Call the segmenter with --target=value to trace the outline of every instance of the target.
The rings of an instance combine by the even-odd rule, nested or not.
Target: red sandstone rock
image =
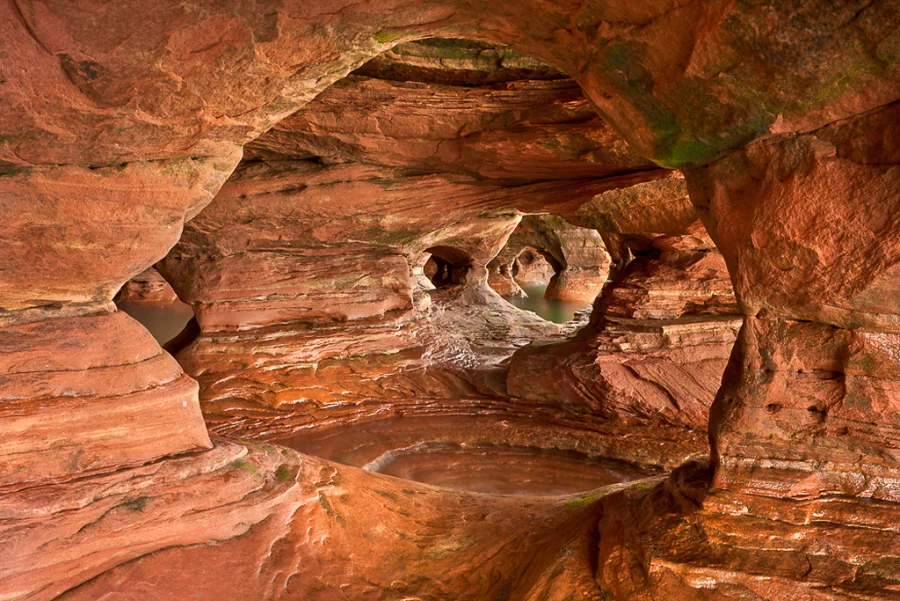
[[[142,464],[166,455],[207,448],[210,443],[197,404],[197,384],[185,375],[177,363],[163,351],[144,328],[122,312],[115,312],[36,321],[8,326],[0,331],[0,430],[7,434],[0,439],[0,490],[14,489]]]
[[[511,81],[472,86],[465,69],[448,80],[446,70],[436,69],[420,82],[351,78],[252,144],[253,159],[240,168],[213,204],[188,226],[181,242],[159,266],[184,299],[193,304],[202,333],[178,358],[200,380],[206,415],[218,432],[259,436],[325,422],[366,418],[387,411],[431,411],[433,407],[508,407],[491,371],[515,349],[535,338],[559,337],[565,330],[506,304],[483,286],[489,276],[485,266],[500,250],[523,209],[552,206],[568,214],[599,192],[665,175],[634,156],[602,122],[591,116],[586,101],[567,79]],[[602,271],[605,255],[599,235],[559,223],[553,243],[561,260],[588,263],[596,256],[594,271]],[[503,173],[488,172],[472,149],[489,137],[515,139],[501,148],[510,158]],[[547,129],[570,127],[597,132],[574,152],[547,134]],[[456,274],[448,283],[460,289],[432,292],[436,271],[452,267]],[[583,295],[577,284],[591,271],[572,265],[569,290]],[[521,185],[522,180],[546,179],[552,170],[555,180]],[[437,71],[445,73],[443,84],[428,83]],[[591,180],[585,176],[635,173]],[[324,154],[320,161],[297,160]],[[336,106],[342,107],[341,119],[334,119]],[[423,169],[442,171],[418,176]]]
[[[441,85],[428,82],[396,82],[352,76],[332,86],[315,100],[249,145],[250,149],[292,156],[321,156],[433,172],[463,173],[493,179],[538,180],[600,177],[655,167],[635,154],[619,136],[593,112],[578,86],[569,78],[550,81],[525,80],[481,87]]]
[[[121,302],[140,303],[171,304],[179,299],[174,291],[156,269],[149,268],[132,278],[119,290],[114,299],[117,303]]]
[[[0,309],[7,311],[52,305],[109,301],[124,283],[160,259],[179,238],[184,221],[196,215],[212,198],[238,161],[241,152],[233,150],[227,159],[179,159],[139,162],[95,169],[73,166],[31,168],[0,177],[0,207],[9,217],[0,230],[0,242],[6,251],[0,256]]]
[[[390,480],[399,510],[371,513],[376,492],[343,499],[333,488],[278,496],[293,484],[277,482],[276,454],[221,470],[234,456],[210,453],[3,494],[5,597],[46,598],[100,573],[72,597],[115,595],[204,598],[333,595],[347,573],[314,562],[355,556],[359,537],[343,538],[334,554],[305,556],[326,546],[309,525],[343,517],[362,533],[369,519],[408,524],[419,538],[388,534],[384,555],[366,555],[378,568],[352,570],[351,594],[381,596],[397,581],[400,594],[440,597],[563,599],[573,596],[639,599],[892,599],[898,582],[893,438],[896,313],[896,112],[891,108],[848,123],[836,123],[898,100],[897,9],[895,3],[646,2],[634,3],[470,3],[463,0],[313,3],[288,0],[274,10],[249,10],[242,3],[14,2],[0,7],[0,201],[5,210],[0,307],[14,361],[63,347],[42,329],[66,321],[65,331],[80,333],[125,281],[158,259],[177,239],[180,224],[210,198],[235,161],[232,152],[391,43],[439,33],[508,42],[577,76],[592,102],[641,154],[669,167],[712,163],[708,170],[688,172],[694,197],[732,272],[742,309],[753,315],[743,330],[713,418],[715,488],[709,496],[703,474],[683,474],[651,492],[638,487],[605,503],[596,565],[583,529],[591,512],[555,513],[538,527],[530,507],[498,501],[515,514],[506,536],[496,535],[480,501],[465,495],[418,495],[419,487]],[[16,371],[12,387],[1,381],[12,421],[31,410],[54,454],[66,433],[43,421],[42,376],[67,393],[86,366],[62,351],[77,369]],[[144,454],[113,438],[101,466],[146,461],[164,449],[183,449],[198,429],[192,419],[186,436],[161,428],[167,442]],[[621,187],[619,183],[531,184],[535,212],[553,203],[569,218],[584,198],[550,199],[559,190]],[[447,549],[436,543],[449,525],[487,535],[484,543]],[[338,587],[321,589],[287,576],[300,563]],[[169,490],[175,490],[140,520],[134,515],[145,507],[135,490]],[[128,387],[140,368],[122,365],[121,376],[98,379],[97,386]],[[356,472],[335,488],[368,491],[367,476]],[[93,417],[80,439],[115,430]],[[531,571],[498,577],[492,567],[531,564]],[[51,476],[79,476],[79,469],[49,461]],[[770,404],[786,407],[784,417],[758,419]],[[433,507],[448,507],[448,515],[420,522]],[[97,357],[106,336],[102,331],[85,357]],[[809,400],[807,422],[792,419]],[[264,491],[241,503],[248,485]],[[138,470],[145,478],[115,488]],[[118,339],[112,357],[134,341]],[[68,410],[74,403],[65,395],[55,404]],[[221,500],[222,511],[197,511]],[[185,566],[216,566],[215,571],[185,570]],[[508,192],[489,191],[487,205]],[[506,563],[502,550],[523,559]],[[264,525],[247,536],[249,523]]]
[[[897,162],[889,108],[800,137],[788,136],[759,143],[706,169],[688,173],[692,191],[732,271],[741,305],[753,314],[746,319],[711,413],[710,432],[714,451],[711,489],[684,511],[642,512],[613,528],[640,533],[642,540],[660,540],[636,554],[633,539],[610,546],[607,579],[616,580],[615,594],[650,600],[663,590],[684,596],[706,594],[712,599],[753,594],[778,601],[801,597],[891,599],[898,579],[894,517],[897,485],[895,316],[899,310],[884,285],[892,280],[892,221],[880,219],[898,202],[892,164]],[[636,560],[650,576],[636,584],[615,575]]]
[[[2,161],[16,165],[74,163],[105,164],[126,161],[193,156],[223,156],[232,143],[244,144],[293,112],[352,69],[399,42],[430,36],[472,37],[507,44],[575,76],[599,109],[642,155],[672,166],[703,163],[770,131],[808,131],[896,100],[899,71],[896,59],[897,8],[891,1],[863,5],[816,2],[804,5],[715,1],[681,6],[658,0],[626,4],[520,2],[475,4],[462,0],[341,1],[326,5],[287,0],[272,11],[250,12],[240,2],[203,3],[200,11],[171,0],[152,3],[124,2],[94,6],[69,2],[37,2],[5,7],[0,34],[3,54],[18,58],[3,66]]]
[[[529,285],[546,285],[555,274],[553,267],[540,253],[536,248],[526,247],[515,259],[516,274],[515,279],[522,284]]]
[[[686,236],[628,236],[629,252],[637,255],[616,274],[596,301],[590,323],[572,340],[549,345],[534,345],[518,351],[510,361],[507,383],[508,394],[518,399],[558,406],[576,415],[590,415],[614,422],[622,433],[633,432],[629,447],[652,445],[652,440],[675,440],[681,457],[703,452],[706,445],[705,427],[715,394],[741,322],[723,260],[698,222]]]
[[[55,598],[72,600],[112,594],[142,600],[150,588],[157,599],[215,599],[228,598],[329,599],[349,594],[355,599],[375,599],[397,594],[441,598],[450,596],[489,599],[505,596],[551,599],[597,599],[589,557],[600,499],[616,490],[615,486],[584,495],[527,499],[452,491],[369,473],[270,445],[239,445],[219,440],[212,451],[64,484],[35,487],[0,497],[0,558],[0,593],[31,601]]]

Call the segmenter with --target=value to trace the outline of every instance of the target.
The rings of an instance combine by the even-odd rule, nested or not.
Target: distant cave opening
[[[570,266],[603,268],[604,253],[599,234],[570,225],[551,209],[572,204],[565,183],[647,168],[646,160],[623,151],[607,152],[611,131],[596,115],[577,83],[551,68],[505,48],[459,40],[435,39],[404,43],[375,58],[244,148],[244,160],[207,209],[186,225],[186,235],[159,269],[196,306],[204,330],[186,360],[237,336],[250,353],[272,357],[267,364],[204,366],[201,396],[225,395],[247,401],[248,411],[270,414],[268,402],[248,389],[270,389],[297,402],[280,406],[277,427],[253,416],[236,427],[261,438],[280,439],[293,448],[369,469],[429,482],[419,461],[451,487],[524,494],[575,492],[612,480],[630,480],[626,471],[599,464],[607,449],[599,443],[583,456],[569,453],[564,434],[538,439],[509,432],[506,420],[486,421],[480,407],[507,407],[505,376],[513,353],[532,343],[563,339],[583,323],[573,313],[589,305],[545,298],[544,291]],[[517,279],[541,288],[529,297],[543,308],[513,307],[490,279],[492,256],[511,289]],[[411,421],[475,396],[479,407],[471,421]],[[342,452],[361,442],[374,449],[360,425],[370,418],[374,437],[394,436],[372,457]],[[215,403],[206,403],[208,420],[218,432],[235,432],[236,414],[220,415]],[[361,398],[359,419],[341,425],[340,408]],[[316,429],[337,443],[334,448],[314,447]],[[257,334],[261,332],[291,332],[289,345]],[[314,370],[292,364],[298,357],[319,357]],[[379,397],[403,418],[387,422]],[[550,198],[542,186],[549,179],[562,188]],[[508,251],[504,245],[515,228],[520,231]],[[477,484],[467,480],[466,472],[478,472]],[[216,277],[195,278],[204,269]]]
[[[181,339],[197,330],[194,312],[192,306],[182,301],[169,283],[155,268],[151,267],[133,277],[123,286],[114,298],[115,306],[143,325],[161,346],[172,352],[182,346]]]
[[[552,257],[548,257],[546,252],[532,248],[524,248],[512,263],[512,277],[520,286],[541,286],[546,287],[560,272],[562,268]]]
[[[425,250],[431,255],[424,265],[424,272],[436,289],[448,288],[465,284],[469,273],[472,267],[472,258],[462,250],[448,246],[437,246]]]
[[[569,224],[563,217],[550,214],[533,214],[524,216],[507,241],[506,245],[488,265],[488,281],[491,287],[510,304],[534,313],[546,320],[558,323],[587,320],[587,310],[607,280],[610,261],[604,240],[597,231]]]

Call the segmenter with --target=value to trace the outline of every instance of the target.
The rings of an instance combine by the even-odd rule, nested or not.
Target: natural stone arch
[[[526,247],[514,258],[512,272],[510,275],[520,283],[523,279],[527,277],[526,270],[535,270],[535,275],[525,282],[532,284],[548,284],[551,279],[558,274],[561,269],[555,260],[552,261],[547,258],[553,256],[547,252],[531,247]]]
[[[160,266],[180,293],[195,304],[202,328],[210,335],[182,351],[178,360],[202,383],[204,407],[215,431],[245,436],[287,431],[312,414],[324,418],[323,410],[297,411],[311,392],[329,407],[363,416],[382,413],[386,393],[391,405],[413,411],[396,393],[412,386],[436,408],[455,397],[477,397],[482,406],[494,406],[469,372],[448,378],[425,357],[455,357],[468,369],[480,363],[472,354],[489,354],[484,366],[492,367],[509,353],[502,344],[507,336],[517,344],[561,334],[560,327],[507,305],[485,286],[485,264],[495,255],[521,216],[516,207],[533,210],[551,205],[568,214],[601,191],[667,175],[636,155],[594,114],[575,83],[547,67],[506,50],[451,39],[462,64],[487,51],[504,52],[520,72],[540,70],[539,81],[518,82],[508,68],[495,69],[506,84],[498,86],[427,87],[430,77],[400,83],[366,76],[370,66],[320,95],[314,102],[247,147],[245,160],[213,204],[188,226],[181,242]],[[456,297],[422,294],[432,286],[423,273],[430,247],[450,246],[467,255],[456,262],[473,265]],[[291,334],[292,350],[256,348],[250,328],[302,321],[307,338]],[[360,356],[340,352],[332,360],[335,328],[349,328],[362,319],[385,326],[362,345],[348,343]],[[359,377],[354,370],[330,381],[302,381],[304,369],[322,380],[339,371],[342,360],[357,369],[384,339],[393,358],[378,358],[385,377]],[[430,349],[425,332],[416,332],[433,300],[441,306],[438,329],[458,339],[424,354],[413,347]],[[428,381],[397,382],[395,375],[427,367]],[[474,328],[460,323],[449,303],[465,304]],[[566,128],[576,125],[580,136],[578,147],[566,146]],[[273,247],[262,227],[279,231],[279,244]],[[246,413],[257,402],[266,408],[251,419]],[[267,357],[265,370],[259,370],[256,354]],[[363,273],[340,273],[358,263]],[[278,355],[305,366],[278,363]],[[442,66],[446,59],[440,54],[428,58]],[[483,162],[490,150],[497,164]],[[424,45],[416,51],[434,52],[433,46]],[[296,399],[290,407],[277,399]],[[326,360],[330,369],[315,368]]]
[[[472,257],[460,249],[452,246],[435,246],[425,250],[430,256],[425,265],[425,274],[437,288],[459,285],[466,285],[469,273],[472,268]]]
[[[173,196],[171,190],[160,190],[149,184],[159,171],[176,172],[184,169],[188,181],[174,186],[180,203],[162,216],[151,216],[142,234],[157,233],[152,224],[177,228],[209,196],[237,161],[231,154],[235,143],[250,138],[273,122],[277,116],[295,109],[298,97],[311,95],[319,84],[328,84],[327,72],[342,60],[332,40],[334,30],[326,26],[310,42],[320,56],[330,54],[334,61],[325,60],[292,83],[287,76],[266,81],[270,71],[291,71],[298,63],[288,60],[267,70],[246,40],[273,45],[270,56],[261,51],[260,57],[292,56],[291,51],[280,52],[289,42],[278,38],[278,16],[273,29],[271,18],[248,24],[227,16],[232,6],[186,17],[179,7],[148,7],[163,23],[157,28],[146,25],[159,23],[138,9],[143,5],[120,4],[102,6],[100,18],[79,6],[57,6],[38,11],[29,6],[17,10],[12,3],[5,10],[1,37],[8,55],[22,57],[21,64],[2,73],[10,97],[1,129],[15,137],[3,141],[3,201],[14,214],[30,206],[59,207],[59,189],[46,191],[59,185],[70,190],[64,196],[68,204],[58,214],[88,217],[98,202],[110,202],[112,194],[99,192],[106,172],[92,175],[80,168],[31,168],[29,163],[107,165],[131,161],[120,175],[111,174],[122,184],[120,190],[140,190],[140,204],[152,196],[154,203],[164,204]],[[484,37],[501,38],[526,47],[530,40],[549,39],[539,31],[554,29],[553,38],[563,41],[558,48],[542,48],[541,54],[556,54],[569,72],[577,73],[597,104],[643,153],[667,165],[702,164],[769,133],[812,132],[801,144],[829,141],[825,125],[896,101],[896,18],[890,2],[873,3],[864,7],[823,3],[806,6],[797,15],[793,4],[724,3],[693,3],[673,10],[667,5],[656,10],[640,6],[599,6],[593,2],[573,8],[546,7],[545,3],[532,2],[499,9],[499,16],[482,13],[467,5],[449,5],[471,8],[473,16],[460,17],[445,3],[433,3],[415,8],[401,6],[391,13],[392,25],[400,25],[397,41],[433,28],[420,25],[427,21],[441,21],[440,27],[471,29]],[[71,324],[58,328],[70,331],[88,323],[81,316],[100,310],[119,284],[157,259],[177,237],[169,233],[147,243],[141,257],[123,254],[121,264],[71,279],[70,286],[55,288],[47,282],[28,285],[29,278],[22,264],[33,260],[42,265],[63,266],[66,273],[71,263],[58,250],[31,253],[17,252],[8,256],[4,266],[12,284],[3,288],[3,308],[15,314],[4,318],[15,330],[15,337],[48,347],[55,341],[46,339],[53,334],[28,328],[26,322],[48,318],[71,319]],[[766,564],[780,566],[776,583],[767,578],[765,588],[776,587],[775,595],[791,596],[807,586],[796,584],[807,578],[818,587],[849,587],[852,595],[868,585],[863,581],[851,581],[858,573],[885,588],[897,581],[896,571],[878,569],[877,544],[856,537],[853,543],[869,553],[862,568],[857,554],[854,565],[842,570],[816,569],[802,549],[790,554],[791,562],[783,561],[784,555],[774,554]],[[858,323],[877,332],[893,331],[894,306],[878,306],[873,316],[871,298],[861,298],[860,290],[874,292],[890,289],[893,274],[890,260],[878,262],[880,271],[850,293],[838,284],[824,293],[852,305],[851,315],[863,321],[847,320],[842,305],[836,315],[832,307],[816,306],[792,307],[790,302],[773,303],[789,317],[813,315],[830,326],[841,325],[846,332],[859,330]],[[705,174],[694,175],[703,193],[694,196],[705,210],[705,199],[711,199],[707,222],[716,226],[730,197],[739,198],[747,186],[738,174],[749,165],[758,166],[768,175],[776,164],[781,174],[792,174],[790,166],[767,158],[770,148],[784,156],[791,156],[792,144],[788,137],[780,135],[771,141],[771,147],[754,145],[749,156],[727,157],[716,163],[708,181]],[[79,239],[80,246],[110,249],[122,244],[122,233],[84,218],[76,228],[67,221],[36,213],[51,230],[65,222],[60,239]],[[398,30],[384,30],[380,24],[368,23],[353,10],[330,12],[335,21],[345,18],[356,23],[341,32],[368,48],[390,40]],[[205,66],[220,59],[225,64],[235,66],[250,56],[244,64],[260,70],[244,77],[251,68],[235,69],[234,86],[207,86],[206,95],[217,100],[211,108],[197,108],[197,90],[217,76]],[[621,583],[622,574],[648,574],[646,554],[640,552],[632,570],[602,571],[607,592],[624,597],[635,592],[632,582]],[[717,227],[710,227],[719,244],[727,250],[739,291],[754,279],[732,258],[745,255],[731,247],[737,243]],[[736,357],[736,366],[743,357],[755,357],[752,349],[763,349],[763,355],[774,348],[772,332],[780,336],[780,323],[756,337],[757,329],[747,329],[743,342],[750,351]],[[34,223],[41,223],[41,219],[23,220],[27,225],[16,223],[5,237],[18,247]],[[827,165],[828,173],[856,173],[857,166],[833,163],[834,159],[817,155],[811,166]],[[706,506],[724,512],[761,513],[756,507],[735,507],[741,493],[727,503],[707,502]],[[175,37],[170,49],[157,36],[182,17],[187,21],[169,29],[180,29],[182,35]],[[210,170],[202,163],[216,163],[215,159],[198,158],[199,170],[176,160],[189,155],[201,157],[229,157]],[[208,46],[202,36],[192,34],[206,31],[227,32],[226,41]],[[650,576],[639,584],[637,594],[654,595],[663,592]],[[672,565],[694,554],[688,553],[654,565],[654,570],[665,570],[671,586]],[[294,21],[302,23],[310,10],[299,3],[286,7]],[[95,31],[114,32],[116,22],[131,30],[118,39],[98,38]],[[809,532],[800,527],[779,531],[781,541],[792,541]],[[192,446],[169,445],[164,452],[176,453],[208,445],[199,437]],[[709,570],[699,568],[691,581],[707,587]],[[704,35],[697,36],[672,24],[695,22]],[[634,524],[634,516],[607,511],[608,521],[620,517],[628,525]],[[729,582],[729,588],[753,589],[753,577],[741,582]],[[123,74],[131,68],[154,73],[129,80]],[[852,127],[870,128],[878,119],[853,120]],[[63,13],[57,24],[47,27],[44,14]],[[740,368],[733,372],[727,387],[740,386]],[[799,191],[796,180],[776,185],[768,193],[782,184],[790,189],[788,196]],[[734,422],[717,421],[718,432],[728,433]],[[137,454],[129,458],[138,464],[159,456]],[[728,106],[728,114],[709,114],[708,107]],[[851,202],[843,192],[832,199],[843,207]],[[33,94],[31,82],[41,81],[44,94]],[[737,559],[725,564],[741,570],[748,564]],[[282,101],[272,95],[295,84]],[[122,213],[122,223],[133,223],[139,217]],[[677,583],[680,590],[697,593],[691,584]],[[145,107],[129,102],[133,97],[144,96]],[[894,377],[891,359],[885,358],[887,375]],[[839,226],[829,223],[826,232],[846,232]],[[68,116],[77,124],[69,129],[55,125],[65,124]],[[264,92],[244,95],[239,86]],[[855,575],[836,582],[834,573]],[[120,339],[135,339],[140,334],[135,330]],[[610,541],[604,541],[605,551],[618,548]],[[355,48],[346,54],[358,56],[366,51]],[[660,85],[652,75],[662,73],[661,81],[672,85]],[[174,117],[175,126],[164,124],[166,116]],[[261,106],[253,106],[255,100],[268,94]],[[215,27],[216,20],[225,21],[229,28]],[[871,337],[864,336],[858,341],[864,348]],[[752,257],[742,264],[754,271]],[[879,152],[868,146],[864,154],[875,155]],[[201,82],[185,86],[196,74]],[[719,574],[722,564],[707,567]],[[185,133],[184,123],[198,126]],[[788,235],[789,248],[799,242]],[[692,568],[679,567],[674,571],[682,574]],[[407,25],[421,28],[409,35]],[[770,200],[758,200],[760,206],[772,205]],[[788,327],[786,337],[799,339]],[[742,532],[740,520],[731,532]],[[735,167],[731,160],[748,159]],[[683,34],[675,37],[677,43],[672,45],[673,31]],[[841,133],[839,146],[843,150],[845,136]],[[83,227],[83,237],[71,235]],[[105,326],[99,330],[108,334],[113,328]],[[832,367],[832,356],[822,364]],[[117,122],[124,125],[121,131],[115,131]],[[720,56],[725,58],[725,65],[718,64]],[[815,549],[827,555],[830,549]],[[857,260],[860,246],[854,245]],[[745,53],[749,47],[760,52]],[[810,364],[820,365],[815,356]],[[636,20],[644,27],[632,27]],[[87,329],[95,336],[99,329]],[[53,305],[66,305],[62,311]],[[61,472],[63,479],[72,472]],[[49,125],[38,122],[37,115]],[[750,387],[750,397],[757,392]],[[833,526],[827,534],[835,535]]]
[[[7,9],[3,43],[21,53],[25,69],[8,69],[9,109],[3,128],[15,137],[4,141],[2,159],[15,166],[46,162],[47,149],[56,146],[51,163],[107,164],[152,158],[222,155],[253,138],[364,61],[401,42],[430,36],[465,37],[510,45],[576,77],[601,111],[644,154],[672,166],[703,163],[774,128],[780,131],[803,131],[895,100],[895,7],[885,1],[858,7],[825,3],[797,10],[793,4],[712,2],[674,7],[662,0],[639,6],[611,5],[598,0],[576,5],[530,0],[511,6],[496,2],[474,4],[465,0],[396,1],[387,9],[375,0],[326,8],[295,0],[282,3],[276,11],[246,11],[237,0],[192,12],[173,0],[165,6],[122,3],[86,9],[65,3],[29,4]],[[102,138],[73,145],[70,136],[40,125],[38,113],[50,123],[73,117],[84,128],[107,129]],[[160,116],[200,125],[189,132],[152,121]],[[29,80],[42,79],[45,93],[40,98],[27,94]],[[854,89],[868,88],[866,98],[852,99]],[[715,106],[729,106],[727,114],[707,114]],[[31,128],[40,132],[25,139],[15,138]],[[764,68],[768,61],[778,62],[779,72]],[[197,99],[202,95],[210,100],[198,110]],[[840,35],[824,24],[839,23]]]
[[[545,295],[548,299],[582,303],[586,306],[594,300],[606,281],[610,262],[602,235],[594,229],[574,225],[560,216],[552,214],[535,214],[525,216],[511,236],[505,249],[489,265],[489,270],[496,286],[501,289],[509,288],[512,296],[519,291],[507,281],[510,277],[515,285],[515,273],[505,277],[499,271],[504,264],[508,273],[516,266],[517,255],[527,247],[538,253],[551,264],[554,273],[547,283]],[[581,218],[569,214],[568,219],[582,224]],[[588,205],[590,200],[580,206]]]

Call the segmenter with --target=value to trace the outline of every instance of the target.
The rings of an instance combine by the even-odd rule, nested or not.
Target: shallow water
[[[576,312],[585,308],[588,304],[556,300],[549,300],[544,297],[547,285],[526,285],[521,287],[529,296],[525,297],[504,297],[507,301],[519,308],[531,311],[549,321],[557,323],[564,323],[572,320]]]
[[[372,471],[419,482],[473,492],[527,496],[558,495],[577,493],[612,484],[647,477],[617,462],[590,458],[575,452],[562,452],[529,447],[512,447],[483,444],[479,445],[433,444],[424,443],[413,447],[390,452],[364,467]]]
[[[125,302],[117,303],[117,307],[146,327],[158,342],[162,345],[169,341],[182,331],[188,322],[194,315],[192,308],[183,302],[178,301],[170,304],[141,303]]]
[[[573,450],[542,449],[532,436],[538,426],[531,421],[502,419],[492,416],[446,416],[442,417],[393,417],[371,422],[301,432],[288,439],[273,441],[306,453],[376,472],[419,482],[471,492],[533,496],[573,494],[616,483],[644,478],[654,474],[624,462],[589,456]],[[556,431],[556,441],[564,433]],[[580,446],[573,440],[573,447]]]

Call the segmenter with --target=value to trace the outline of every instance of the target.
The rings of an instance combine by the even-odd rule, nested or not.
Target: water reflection
[[[146,327],[158,342],[163,345],[172,339],[183,330],[187,323],[194,315],[192,308],[188,305],[180,301],[165,304],[125,302],[117,303],[117,307]]]
[[[473,492],[530,496],[569,494],[585,491],[615,483],[640,479],[656,474],[655,470],[577,451],[576,447],[589,452],[596,435],[546,425],[524,418],[514,419],[485,415],[475,416],[449,415],[438,417],[394,417],[368,422],[305,430],[275,442],[306,453],[375,472],[429,484]],[[569,448],[547,448],[548,442]]]
[[[551,300],[544,298],[547,285],[526,285],[521,286],[528,296],[524,297],[505,297],[507,301],[519,308],[531,311],[549,321],[557,323],[564,323],[572,320],[576,312],[589,305],[582,303],[557,300]]]

